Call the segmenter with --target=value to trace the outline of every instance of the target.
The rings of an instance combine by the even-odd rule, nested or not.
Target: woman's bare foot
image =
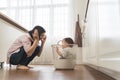
[[[29,70],[29,67],[22,65],[18,65],[17,68],[19,70]]]
[[[30,69],[32,69],[34,67],[28,66],[26,66]]]

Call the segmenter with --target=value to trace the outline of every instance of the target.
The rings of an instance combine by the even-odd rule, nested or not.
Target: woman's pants
[[[29,57],[27,55],[23,47],[21,47],[19,52],[12,54],[10,58],[10,64],[14,65],[18,65],[18,64],[27,66],[35,57],[36,56],[37,56],[40,50],[40,46],[37,46],[33,54]]]

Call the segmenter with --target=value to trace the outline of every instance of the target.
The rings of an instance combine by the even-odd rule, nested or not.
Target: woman
[[[46,32],[44,28],[40,26],[35,26],[33,29],[26,34],[19,37],[14,41],[10,48],[9,48],[7,57],[8,63],[12,64],[13,65],[17,65],[17,69],[30,69],[30,67],[28,67],[28,64],[36,57],[34,56],[38,56],[38,58],[41,54],[44,44],[46,40],[45,32]],[[41,41],[41,45],[39,47],[38,43],[39,45],[39,41]]]

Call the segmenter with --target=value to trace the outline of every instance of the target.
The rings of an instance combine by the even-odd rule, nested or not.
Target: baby
[[[67,37],[69,38],[64,38],[62,41],[62,51],[60,51],[58,47],[56,47],[56,51],[57,53],[60,57],[60,59],[72,59],[73,57],[73,55],[72,50],[71,52],[74,42],[71,38]]]

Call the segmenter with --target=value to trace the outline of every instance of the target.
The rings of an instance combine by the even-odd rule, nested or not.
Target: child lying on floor
[[[64,38],[62,41],[62,51],[60,51],[58,47],[56,47],[56,51],[57,53],[60,57],[60,59],[72,59],[73,58],[73,54],[71,50],[72,46],[73,48],[74,41],[70,38]]]

